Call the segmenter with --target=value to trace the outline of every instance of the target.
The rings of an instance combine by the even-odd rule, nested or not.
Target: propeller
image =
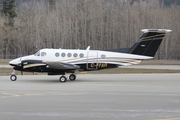
[[[21,66],[21,75],[23,75],[23,71],[22,71],[24,66],[23,62],[20,56]]]

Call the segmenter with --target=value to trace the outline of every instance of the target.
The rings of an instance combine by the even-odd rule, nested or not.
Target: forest
[[[180,58],[180,9],[179,3],[175,4],[177,2],[171,3],[166,0],[114,0],[114,3],[110,0],[55,0],[57,1],[49,0],[17,0],[1,0],[0,31],[0,58],[9,59],[24,55],[33,54],[40,49],[45,48],[53,48],[76,49],[86,49],[87,46],[91,46],[91,49],[103,50],[130,47],[138,40],[142,33],[141,29],[151,28],[154,29],[159,28],[172,30],[172,32],[167,34],[160,47],[154,59],[172,59],[179,60]]]

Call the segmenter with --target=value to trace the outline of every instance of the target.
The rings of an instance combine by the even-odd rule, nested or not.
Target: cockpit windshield
[[[40,51],[39,51],[34,54],[36,56],[40,56]]]

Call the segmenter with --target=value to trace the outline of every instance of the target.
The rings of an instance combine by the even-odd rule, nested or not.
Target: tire
[[[63,83],[67,81],[67,78],[65,76],[61,76],[59,79],[61,83],[62,82]]]
[[[69,77],[70,80],[73,81],[76,79],[76,75],[75,74],[71,74]]]
[[[11,81],[16,81],[17,80],[17,76],[15,75],[11,75],[10,77]]]

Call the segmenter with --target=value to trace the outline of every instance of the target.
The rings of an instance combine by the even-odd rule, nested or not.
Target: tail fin
[[[147,56],[154,57],[166,33],[171,32],[171,30],[167,29],[144,29],[141,31],[145,33],[140,37],[140,40],[135,43],[129,50],[128,53],[134,54]]]

